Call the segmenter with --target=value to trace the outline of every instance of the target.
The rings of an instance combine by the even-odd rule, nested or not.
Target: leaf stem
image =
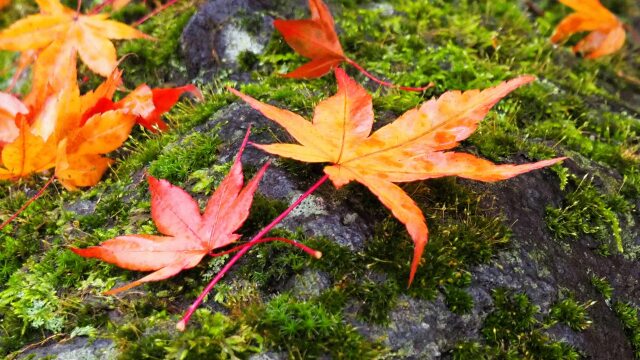
[[[345,61],[349,64],[353,66],[363,74],[370,79],[375,82],[383,86],[394,88],[397,88],[401,90],[410,91],[421,92],[426,90],[434,86],[434,83],[430,82],[427,86],[421,87],[412,87],[400,86],[380,79],[371,74],[360,65],[353,60],[349,58],[345,58]]]
[[[187,323],[192,315],[208,294],[238,260],[254,245],[258,244],[264,236],[278,224],[305,199],[314,192],[328,179],[328,175],[325,175],[313,185],[292,204],[282,213],[253,237],[223,268],[209,284],[205,288],[194,302],[189,308],[181,320],[177,323],[176,328],[180,331],[184,331]]]
[[[107,6],[114,2],[116,0],[106,0],[101,3],[96,5],[93,9],[89,10],[88,14],[97,14]]]
[[[77,2],[77,6],[75,18],[77,20],[80,15],[81,15],[82,1],[83,0],[78,0]]]
[[[18,216],[32,203],[43,195],[45,191],[52,183],[55,179],[55,176],[52,176],[42,188],[36,194],[36,195],[31,198],[16,212],[8,219],[1,224],[0,225],[0,230],[2,229],[11,222]]]
[[[179,0],[170,0],[165,4],[153,10],[153,11],[142,18],[138,20],[134,23],[131,26],[136,27],[140,25],[164,10],[176,3]]]
[[[209,255],[213,257],[217,257],[222,256],[233,253],[244,248],[259,244],[268,242],[277,241],[287,243],[296,247],[307,253],[314,258],[319,259],[322,257],[322,253],[311,248],[301,243],[294,240],[284,238],[276,237],[272,237],[261,239],[253,243],[246,243],[222,252],[216,253],[210,253]]]

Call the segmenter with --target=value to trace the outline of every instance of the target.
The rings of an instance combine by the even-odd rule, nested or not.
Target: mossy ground
[[[381,220],[363,252],[354,253],[325,238],[308,238],[300,233],[284,233],[324,252],[323,261],[315,261],[282,244],[264,245],[250,252],[234,281],[222,284],[215,298],[224,313],[203,309],[198,312],[193,327],[177,336],[172,325],[205,283],[219,270],[225,258],[209,261],[168,281],[147,285],[133,295],[120,298],[105,297],[100,293],[118,283],[140,276],[100,262],[77,257],[66,247],[91,245],[125,233],[154,233],[143,170],[179,184],[203,200],[229,167],[216,161],[221,143],[214,130],[194,134],[193,128],[206,122],[218,110],[236,100],[224,90],[229,72],[222,71],[203,87],[205,101],[195,104],[186,100],[168,115],[172,130],[161,136],[138,130],[115,157],[120,161],[99,186],[74,194],[54,186],[0,234],[0,354],[7,355],[54,335],[57,341],[77,334],[114,339],[123,358],[201,358],[215,354],[229,358],[272,349],[287,352],[292,358],[313,358],[327,353],[336,358],[375,358],[390,353],[376,340],[366,339],[344,320],[344,307],[354,301],[360,304],[357,319],[384,326],[401,294],[428,300],[443,295],[450,311],[464,315],[475,307],[467,289],[473,277],[472,266],[487,263],[513,241],[508,224],[516,219],[495,218],[500,209],[486,207],[490,195],[451,178],[407,185],[425,212],[431,229],[430,242],[412,288],[405,288],[412,246],[404,228],[382,209],[371,216]],[[463,144],[466,150],[495,161],[510,161],[518,154],[532,161],[562,155],[573,159],[554,168],[554,180],[566,193],[562,204],[548,204],[547,225],[561,242],[594,235],[599,242],[598,256],[610,256],[622,250],[629,261],[638,261],[640,245],[633,237],[640,186],[638,143],[640,106],[627,96],[639,92],[640,62],[637,45],[631,40],[620,53],[594,62],[575,57],[566,46],[554,47],[547,41],[555,25],[570,10],[554,1],[527,2],[506,0],[432,1],[389,0],[395,12],[390,15],[372,1],[335,1],[331,2],[345,51],[369,70],[399,84],[417,86],[433,81],[437,86],[421,94],[378,88],[350,68],[349,72],[374,92],[374,105],[380,121],[387,121],[429,98],[451,89],[465,90],[488,87],[521,74],[536,74],[540,80],[508,96],[492,111],[474,135]],[[588,302],[578,302],[569,297],[560,300],[540,321],[539,308],[524,295],[495,290],[493,298],[495,309],[485,319],[481,342],[467,341],[452,349],[455,358],[578,358],[579,350],[545,335],[544,329],[562,321],[577,332],[589,326]],[[335,83],[331,76],[309,81],[286,80],[277,75],[303,63],[275,33],[263,54],[242,53],[239,64],[253,79],[239,88],[264,101],[275,101],[308,116],[318,101],[334,93]],[[181,31],[196,7],[187,1],[150,20],[142,29],[157,38],[157,42],[122,42],[119,55],[132,54],[122,63],[129,88],[143,81],[154,86],[186,79],[179,51]],[[278,294],[281,283],[308,268],[328,274],[332,284],[321,293],[303,301],[288,293]],[[44,182],[41,176],[3,186],[0,207],[4,218],[15,212]],[[620,297],[614,307],[638,356],[640,347],[637,306]],[[284,204],[259,196],[243,233],[254,233],[281,210]],[[2,27],[36,8],[29,1],[18,0],[0,15]],[[640,16],[635,0],[611,0],[603,2],[627,20]],[[0,53],[0,83],[6,84],[16,54]],[[136,4],[114,16],[125,21],[137,18],[147,10]],[[377,200],[359,185],[341,192],[375,204]],[[611,297],[611,285],[594,275],[590,285]],[[286,166],[317,174],[307,166],[284,162]],[[87,86],[100,80],[91,76]]]

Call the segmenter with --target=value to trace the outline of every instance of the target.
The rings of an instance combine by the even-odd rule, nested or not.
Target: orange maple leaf
[[[20,113],[17,120],[16,119],[18,135],[12,142],[3,147],[2,152],[2,164],[3,168],[0,168],[0,179],[10,179],[27,176],[32,173],[46,170],[54,166],[55,162],[55,142],[51,139],[47,140],[33,133],[25,116]]]
[[[16,117],[20,114],[24,115],[29,113],[29,109],[17,98],[10,94],[0,92],[0,147],[15,140],[19,134],[19,130],[16,124]]]
[[[551,39],[554,44],[562,41],[572,35],[579,32],[590,31],[590,33],[573,47],[573,52],[586,54],[586,58],[592,59],[611,54],[621,49],[624,44],[626,39],[626,35],[623,24],[616,16],[601,4],[599,0],[558,0],[562,3],[570,7],[576,11],[563,19],[557,27]]]
[[[240,159],[248,138],[248,133],[229,173],[221,183],[209,200],[203,214],[201,214],[198,204],[188,193],[164,180],[158,180],[150,176],[148,178],[151,195],[151,213],[158,230],[165,236],[143,235],[127,235],[108,240],[99,245],[83,249],[71,248],[75,253],[84,257],[100,259],[126,269],[154,272],[127,285],[108,291],[107,294],[115,294],[129,289],[146,282],[163,280],[173,276],[184,270],[195,267],[204,257],[215,249],[224,247],[238,240],[241,236],[236,233],[248,216],[255,192],[259,182],[266,170],[268,163],[263,166],[249,183],[243,189],[243,177]]]
[[[121,72],[117,69],[94,91],[81,95],[75,79],[59,90],[45,97],[50,91],[49,84],[26,97],[29,102],[23,103],[11,95],[0,92],[0,100],[4,100],[0,108],[0,145],[6,144],[2,150],[2,164],[5,168],[0,168],[0,179],[13,179],[22,177],[54,167],[56,177],[69,190],[96,185],[113,160],[102,156],[119,148],[127,139],[133,126],[138,123],[152,130],[167,127],[159,117],[171,108],[185,91],[189,91],[200,97],[201,93],[192,85],[166,89],[152,89],[143,84],[116,103],[111,100],[121,82]]]
[[[323,76],[345,61],[355,67],[365,75],[376,82],[383,85],[413,91],[423,91],[434,85],[430,84],[425,87],[401,87],[378,79],[369,73],[353,60],[345,55],[335,30],[334,20],[326,4],[321,0],[309,0],[309,6],[311,13],[311,20],[282,20],[278,19],[274,21],[274,26],[282,35],[287,43],[298,53],[312,60],[284,76],[292,78],[315,78]]]
[[[73,10],[63,6],[58,0],[37,0],[41,13],[29,16],[16,22],[6,29],[0,32],[0,49],[18,51],[38,50],[54,52],[66,57],[71,52],[77,52],[85,64],[94,72],[106,77],[110,75],[117,65],[116,50],[110,39],[129,39],[144,38],[151,39],[147,35],[125,24],[110,20],[106,14],[82,15]]]
[[[335,69],[339,93],[317,104],[312,123],[297,114],[260,102],[233,89],[231,91],[265,116],[284,127],[299,144],[254,145],[266,152],[302,161],[316,163],[332,163],[323,170],[338,188],[354,180],[368,187],[393,214],[400,221],[405,224],[415,244],[409,283],[412,281],[428,238],[428,232],[423,213],[416,204],[396,183],[450,176],[459,176],[471,179],[490,182],[507,179],[516,175],[557,163],[561,158],[522,165],[497,165],[469,154],[444,151],[455,147],[475,131],[479,123],[497,102],[516,88],[534,80],[533,76],[523,76],[486,90],[450,91],[425,103],[418,108],[410,110],[396,120],[371,134],[374,116],[371,96],[361,86],[351,79],[340,69]]]

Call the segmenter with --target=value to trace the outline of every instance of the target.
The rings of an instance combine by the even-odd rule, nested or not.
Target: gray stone
[[[66,206],[65,205],[65,210],[74,212],[79,215],[89,215],[94,213],[96,205],[96,201],[84,200],[79,200]]]
[[[284,360],[288,359],[288,356],[284,353],[270,352],[266,352],[261,354],[256,354],[249,357],[249,360]]]
[[[255,54],[260,54],[268,42],[274,30],[272,23],[274,19],[273,14],[280,14],[284,17],[291,14],[296,8],[301,8],[307,5],[302,1],[234,0],[212,0],[205,3],[192,18],[184,29],[181,40],[182,49],[189,75],[193,77],[199,74],[206,79],[209,74],[223,68],[230,69],[235,69],[238,63],[237,58],[243,51],[249,51]]]
[[[111,360],[116,358],[117,354],[115,345],[112,340],[104,339],[99,339],[91,342],[87,338],[79,337],[64,343],[52,344],[24,352],[19,358],[22,359],[30,356],[35,359],[41,358],[47,356],[54,356],[58,360]]]

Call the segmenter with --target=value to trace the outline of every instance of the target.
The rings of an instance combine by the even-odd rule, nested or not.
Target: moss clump
[[[579,303],[572,297],[570,296],[553,304],[549,313],[549,319],[553,322],[557,322],[565,324],[575,331],[583,331],[587,329],[591,326],[592,322],[589,318],[587,312],[588,308],[594,305],[596,301],[591,301],[584,303]]]
[[[312,302],[298,302],[286,294],[278,296],[272,300],[260,311],[256,313],[256,325],[273,347],[287,351],[290,357],[296,359],[311,359],[322,358],[324,354],[334,358],[354,359],[363,358],[374,358],[380,355],[382,350],[381,346],[367,341],[352,327],[343,323],[341,317],[337,314],[328,312],[322,305]]]
[[[480,198],[469,189],[455,183],[453,179],[430,181],[431,187],[424,195],[430,198],[427,206],[430,210],[426,213],[429,217],[430,235],[429,244],[425,249],[422,261],[411,287],[405,291],[414,296],[432,300],[443,286],[465,288],[471,282],[471,276],[468,270],[471,266],[487,262],[495,254],[506,246],[510,237],[510,231],[503,224],[500,218],[484,215],[480,202]],[[376,235],[367,245],[364,256],[371,261],[369,268],[385,272],[401,284],[406,283],[413,249],[413,244],[404,227],[396,221],[390,219],[381,223],[376,230]],[[451,303],[459,306],[466,302],[460,292],[453,293],[450,287]]]
[[[239,270],[243,277],[256,284],[260,288],[264,290],[276,288],[293,275],[300,272],[309,266],[310,260],[308,255],[292,247],[291,245],[282,243],[272,243],[270,244],[258,245],[247,254],[247,262],[240,267]],[[301,233],[294,234],[281,230],[274,230],[268,235],[293,239],[324,253],[323,249],[316,247],[317,243],[316,239],[309,239]]]
[[[89,284],[82,279],[87,272],[93,272],[96,278],[107,279],[108,275],[103,265],[93,266],[69,251],[58,243],[53,243],[48,251],[42,256],[33,256],[24,263],[24,269],[15,272],[4,285],[0,294],[0,315],[3,319],[0,327],[2,332],[0,343],[0,351],[5,354],[18,349],[27,342],[32,341],[42,334],[58,333],[71,330],[76,327],[91,325],[97,327],[105,324],[106,313],[96,310],[102,306],[92,303],[86,303],[72,293]],[[103,282],[102,286],[110,286]]]
[[[232,319],[217,312],[213,313],[206,309],[197,309],[186,331],[178,334],[173,326],[174,322],[163,312],[139,322],[129,323],[119,327],[117,333],[117,341],[121,348],[119,359],[201,359],[205,358],[228,359],[246,358],[250,355],[261,352],[264,340],[253,328],[239,319]],[[147,329],[151,330],[150,334],[143,334]]]
[[[22,262],[26,261],[31,256],[43,250],[43,241],[53,236],[62,234],[65,230],[62,226],[72,215],[64,211],[61,202],[52,195],[45,195],[44,197],[36,201],[21,213],[19,217],[0,231],[0,289],[2,289],[9,276],[21,267]],[[0,202],[0,211],[5,219],[16,212],[35,192],[26,187],[22,190],[14,192],[10,195],[6,193]],[[29,187],[42,186],[33,183]]]
[[[545,328],[557,321],[558,314],[572,315],[568,317],[573,320],[580,330],[589,325],[584,314],[574,309],[583,309],[584,305],[565,303],[551,309],[551,313],[543,323],[538,320],[540,310],[538,306],[534,305],[526,295],[509,293],[505,290],[500,289],[494,291],[493,295],[495,310],[486,317],[482,330],[483,342],[467,342],[459,344],[452,353],[454,359],[532,359],[581,359],[581,354],[575,349],[562,341],[555,341],[544,333]]]
[[[217,158],[218,148],[222,141],[214,134],[205,134],[196,132],[186,137],[178,144],[164,149],[157,159],[151,162],[149,170],[152,175],[158,178],[165,179],[173,183],[185,182],[191,172],[212,166]]]
[[[352,327],[344,323],[339,313],[327,311],[323,306],[315,302],[298,302],[286,294],[275,297],[265,304],[256,295],[255,288],[238,288],[229,293],[228,285],[222,287],[220,295],[215,298],[230,310],[229,317],[206,309],[197,310],[185,333],[175,333],[175,318],[169,316],[164,312],[155,312],[143,318],[136,318],[118,327],[115,335],[121,351],[120,358],[172,358],[189,359],[212,358],[246,358],[251,354],[270,349],[287,351],[292,359],[308,358],[313,359],[328,355],[334,358],[373,358],[385,352],[381,345],[367,341]]]
[[[631,303],[620,302],[616,302],[612,308],[623,325],[628,338],[634,350],[635,356],[636,359],[640,359],[640,321],[639,308]]]
[[[558,239],[577,238],[582,235],[591,234],[602,243],[601,251],[606,254],[611,244],[611,239],[619,252],[623,252],[622,231],[618,217],[611,207],[613,200],[619,200],[619,198],[603,195],[592,185],[590,180],[583,178],[577,185],[576,189],[566,196],[560,208],[547,207],[545,220],[549,228]],[[577,181],[574,176],[573,181]]]
[[[186,69],[181,61],[180,39],[182,30],[196,10],[193,2],[189,1],[177,4],[155,16],[138,28],[143,32],[155,38],[155,41],[145,40],[135,40],[123,42],[117,51],[120,56],[129,56],[125,58],[121,66],[125,71],[124,81],[133,88],[143,83],[155,86],[171,81],[186,73]],[[119,15],[126,17],[125,13]]]
[[[607,301],[611,300],[613,293],[614,289],[609,282],[605,277],[598,277],[592,274],[591,279],[591,283],[596,289],[604,298]]]
[[[460,288],[455,286],[450,285],[444,287],[445,302],[448,308],[453,312],[459,314],[465,314],[471,312],[474,304],[471,295],[464,290]]]

